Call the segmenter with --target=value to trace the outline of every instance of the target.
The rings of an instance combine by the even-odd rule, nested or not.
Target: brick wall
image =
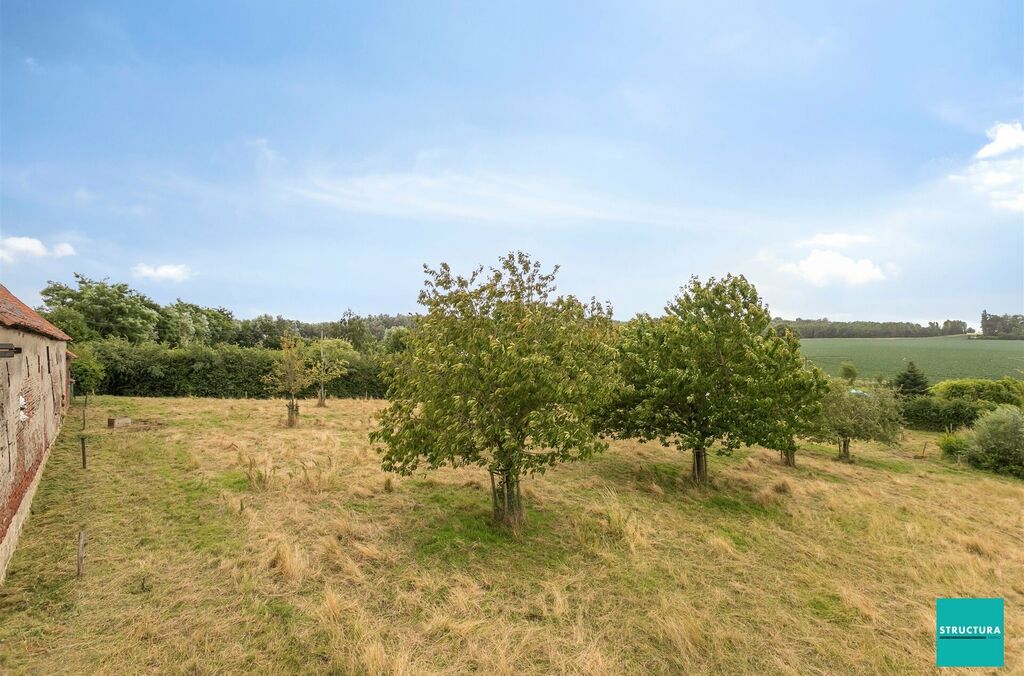
[[[4,579],[7,566],[25,521],[29,515],[31,502],[51,445],[60,429],[67,403],[67,382],[68,376],[66,346],[63,342],[32,333],[0,327],[0,343],[11,343],[22,348],[22,353],[9,358],[0,358],[0,584]]]

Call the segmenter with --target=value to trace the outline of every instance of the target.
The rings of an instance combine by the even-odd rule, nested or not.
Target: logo
[[[1004,601],[1000,598],[959,598],[943,599],[936,599],[936,663],[938,667],[1004,667]]]

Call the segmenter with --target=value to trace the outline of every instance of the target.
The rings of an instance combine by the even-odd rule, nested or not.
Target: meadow
[[[1011,674],[1024,665],[1024,482],[980,473],[940,459],[933,434],[911,433],[896,447],[854,443],[852,466],[836,462],[832,447],[802,443],[795,468],[782,467],[776,453],[754,448],[711,460],[712,484],[702,489],[689,482],[690,456],[654,444],[620,441],[589,462],[561,466],[524,482],[529,524],[518,536],[491,526],[488,475],[475,467],[401,478],[383,473],[366,437],[379,400],[332,400],[325,410],[304,401],[300,428],[285,429],[283,401],[97,397],[89,406],[88,469],[80,466],[78,403],[55,446],[0,598],[0,671],[18,673],[224,673],[302,671],[308,673],[692,673],[764,674],[923,673],[934,671],[934,599],[941,596],[997,596],[1006,598],[1006,663]],[[80,527],[88,533],[85,575],[76,579],[75,548]],[[105,418],[133,416],[132,427],[106,429]]]
[[[965,335],[922,338],[822,338],[801,340],[801,352],[830,375],[838,375],[840,365],[847,361],[853,362],[858,370],[861,378],[873,379],[879,376],[891,378],[904,369],[908,361],[914,361],[933,383],[943,380],[961,378],[979,378],[1024,377],[1024,341],[968,339]]]

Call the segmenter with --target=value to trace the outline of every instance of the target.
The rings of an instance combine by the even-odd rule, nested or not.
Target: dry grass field
[[[99,398],[90,403],[89,469],[80,468],[78,409],[71,414],[45,472],[29,522],[0,593],[0,671],[19,673],[247,672],[416,673],[585,673],[846,674],[933,672],[934,600],[940,596],[1000,596],[1006,598],[1006,672],[1024,673],[1024,483],[979,473],[939,459],[933,436],[914,434],[896,448],[854,444],[855,465],[836,463],[833,448],[803,445],[796,469],[784,468],[774,453],[754,448],[711,461],[713,487],[699,490],[688,482],[689,456],[652,444],[619,442],[590,462],[560,467],[524,483],[529,525],[516,537],[489,526],[490,490],[483,469],[447,470],[406,478],[384,475],[366,437],[377,401],[331,401],[327,410],[304,404],[301,428],[285,429],[282,401]],[[75,578],[75,542],[80,526],[88,533],[85,576]],[[116,413],[143,423],[108,431],[104,419]]]

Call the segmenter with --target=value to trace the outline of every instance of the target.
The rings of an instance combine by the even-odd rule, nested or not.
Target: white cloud
[[[984,197],[996,208],[1024,214],[1024,139],[1024,129],[1020,122],[995,124],[987,133],[990,142],[979,150],[970,164],[961,173],[948,176],[951,181],[966,185],[974,192]]]
[[[66,242],[58,243],[51,250],[38,238],[13,236],[0,238],[0,261],[13,263],[20,259],[51,257],[61,257],[77,255],[74,248]]]
[[[871,260],[863,258],[855,260],[836,251],[831,250],[813,249],[806,258],[797,262],[783,265],[780,270],[797,275],[816,286],[826,286],[836,282],[851,285],[858,285],[885,279],[883,271]]]
[[[193,276],[193,272],[189,266],[185,264],[165,264],[155,266],[143,263],[140,263],[132,267],[132,272],[137,278],[148,279],[159,281],[164,281],[181,282]]]
[[[798,246],[811,248],[820,247],[825,247],[833,249],[840,249],[849,247],[858,244],[869,243],[875,241],[875,237],[870,235],[861,235],[845,233],[827,233],[817,234],[808,239],[797,242]]]
[[[976,153],[975,158],[980,159],[989,159],[1024,147],[1024,126],[1019,122],[1012,123],[997,123],[986,132],[991,141]]]
[[[319,174],[310,175],[301,180],[285,183],[285,190],[290,195],[347,211],[417,219],[457,220],[474,222],[528,225],[540,222],[575,221],[621,222],[671,226],[684,224],[698,214],[662,206],[618,200],[537,177],[480,172],[466,173],[454,172],[410,173],[383,173],[341,177]]]

